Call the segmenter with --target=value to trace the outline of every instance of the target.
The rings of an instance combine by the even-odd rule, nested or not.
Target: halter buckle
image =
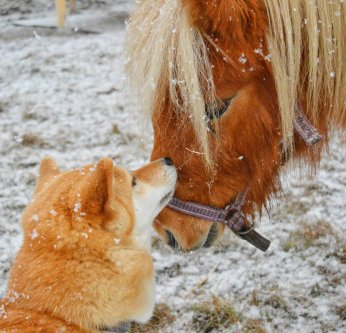
[[[239,208],[233,207],[229,207],[225,218],[226,224],[233,232],[236,235],[240,238],[247,241],[254,246],[264,252],[266,252],[270,246],[271,242],[256,231],[254,229],[255,226],[253,222],[249,225],[245,224],[246,219],[244,214]]]

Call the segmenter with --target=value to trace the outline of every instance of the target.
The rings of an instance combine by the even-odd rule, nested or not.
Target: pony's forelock
[[[125,48],[126,56],[126,71],[129,79],[139,98],[140,107],[150,115],[155,111],[159,112],[164,111],[162,105],[167,97],[169,97],[171,106],[176,112],[180,113],[182,118],[188,117],[191,121],[199,144],[199,148],[203,154],[208,167],[212,167],[213,157],[209,147],[208,128],[205,111],[206,102],[213,110],[213,105],[217,104],[211,66],[209,61],[207,49],[202,36],[198,30],[191,27],[187,10],[182,6],[180,1],[173,0],[147,0],[141,2],[128,23],[127,40]]]

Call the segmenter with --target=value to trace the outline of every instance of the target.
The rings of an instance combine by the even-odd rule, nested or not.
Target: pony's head
[[[311,161],[317,161],[320,151],[309,152],[294,133],[294,109],[299,107],[324,136],[326,143],[328,126],[337,123],[346,123],[344,96],[341,88],[345,83],[345,76],[341,69],[346,54],[343,34],[345,6],[338,2],[299,0],[229,0],[211,1],[189,0],[147,0],[142,2],[130,19],[127,43],[128,62],[127,67],[129,76],[140,97],[141,106],[152,116],[154,132],[154,144],[152,159],[170,155],[179,171],[179,178],[175,195],[180,199],[223,208],[247,188],[248,194],[244,207],[245,214],[252,215],[263,207],[270,196],[280,189],[278,178],[283,158],[293,154],[309,156]],[[223,233],[223,226],[188,216],[167,208],[158,217],[154,227],[169,245],[186,250],[209,246]]]

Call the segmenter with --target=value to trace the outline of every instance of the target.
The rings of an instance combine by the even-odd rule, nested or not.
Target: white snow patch
[[[37,230],[35,229],[34,228],[30,235],[32,240],[36,239],[38,236],[39,235]]]
[[[52,209],[48,212],[53,216],[57,216],[59,214],[53,209]]]
[[[39,222],[39,216],[36,214],[35,214],[31,216],[30,221],[37,222]]]

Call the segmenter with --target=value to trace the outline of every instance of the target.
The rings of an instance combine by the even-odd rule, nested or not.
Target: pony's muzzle
[[[212,224],[206,237],[205,237],[191,248],[188,248],[181,246],[177,239],[171,231],[167,230],[165,230],[166,242],[166,244],[172,248],[173,249],[179,251],[191,251],[196,250],[203,247],[208,248],[212,246],[217,239],[218,237],[218,225],[216,222]]]

